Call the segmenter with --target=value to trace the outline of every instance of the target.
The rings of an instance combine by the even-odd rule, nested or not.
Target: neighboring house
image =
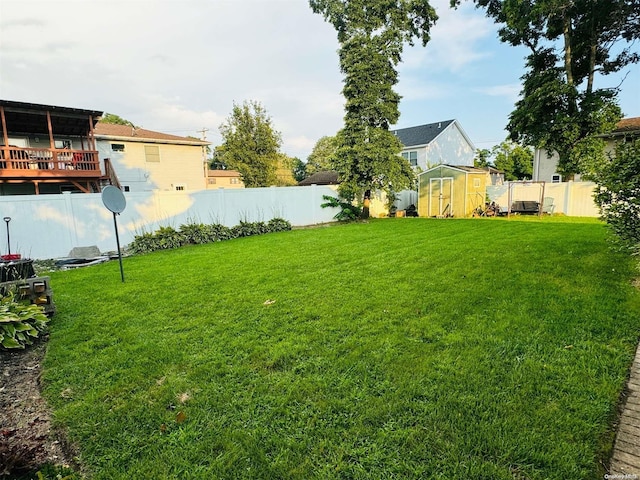
[[[100,192],[103,184],[108,183],[108,165],[101,166],[94,131],[96,123],[102,114],[101,111],[10,101],[0,99],[0,120],[2,129],[0,139],[0,195],[11,195],[56,194],[66,192],[81,192],[85,193]]]
[[[424,171],[437,165],[444,164],[474,167],[475,147],[456,119],[396,130],[392,131],[399,139],[403,145],[402,156],[406,158],[414,168]]]
[[[505,176],[504,172],[494,167],[489,166],[481,168],[489,172],[491,182],[490,185],[504,185],[505,181]]]
[[[534,181],[542,181],[554,183],[559,183],[565,180],[560,173],[556,171],[558,163],[558,155],[554,151],[550,156],[546,149],[536,149],[534,153],[533,178]],[[609,134],[600,136],[606,140],[605,152],[613,152],[617,143],[622,142],[628,139],[640,138],[640,117],[632,117],[620,120],[614,130]],[[576,174],[572,180],[581,181],[580,175]]]
[[[207,168],[207,189],[221,189],[219,188],[231,189],[244,188],[244,184],[241,178],[240,172],[233,170],[211,170]]]
[[[178,136],[152,131],[128,125],[121,125],[98,123],[94,132],[100,157],[109,159],[124,191],[142,191],[161,190],[165,191],[202,190],[208,186],[205,180],[205,150],[209,142],[187,137]]]

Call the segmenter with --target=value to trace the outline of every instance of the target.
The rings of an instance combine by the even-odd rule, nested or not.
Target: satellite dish
[[[105,207],[109,210],[114,213],[120,213],[124,211],[126,207],[126,200],[124,195],[122,191],[118,188],[110,185],[105,187],[102,192],[102,200]]]

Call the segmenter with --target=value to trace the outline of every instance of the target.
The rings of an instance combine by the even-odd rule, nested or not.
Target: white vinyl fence
[[[565,182],[561,183],[544,183],[544,197],[552,200],[553,212],[570,216],[599,217],[599,210],[593,199],[593,195],[596,184],[592,182]],[[539,201],[541,192],[541,184],[535,183],[513,184],[511,195],[511,201],[525,201],[530,200]],[[487,186],[487,195],[491,201],[495,201],[505,212],[509,205],[508,196],[509,183],[507,185]]]
[[[183,191],[162,191],[125,193],[127,207],[117,218],[121,247],[129,244],[136,234],[155,231],[159,226],[171,226],[177,229],[184,223],[220,223],[230,227],[236,225],[241,221],[268,221],[275,217],[285,218],[294,226],[303,226],[331,222],[337,211],[329,208],[323,209],[320,205],[324,202],[323,195],[337,196],[333,187],[312,185],[303,187],[274,187],[266,188],[205,190],[193,192]],[[11,253],[20,253],[24,258],[45,259],[66,257],[74,247],[97,246],[103,252],[116,251],[116,244],[113,214],[103,206],[101,194],[59,194],[61,195],[0,196],[0,218],[10,217],[9,234]],[[6,226],[0,224],[0,253],[7,253],[7,237]]]

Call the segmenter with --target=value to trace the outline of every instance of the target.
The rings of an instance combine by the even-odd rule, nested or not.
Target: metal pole
[[[9,223],[11,220],[11,218],[9,217],[4,217],[4,221],[6,222],[7,236],[7,247],[8,251],[7,254],[9,255],[11,254],[10,241],[10,234]]]
[[[114,221],[114,225],[116,237],[117,247],[119,260],[119,264],[122,282],[124,283],[125,280],[124,277],[122,258],[119,239],[118,229],[116,217],[117,214],[114,211],[113,215]]]

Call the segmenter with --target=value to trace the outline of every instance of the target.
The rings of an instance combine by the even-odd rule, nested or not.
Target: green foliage
[[[223,144],[215,149],[214,157],[216,161],[230,169],[239,171],[246,188],[276,185],[279,156],[279,149],[282,142],[280,133],[274,130],[271,119],[265,109],[259,102],[253,101],[245,102],[241,105],[234,103],[231,116],[219,127],[223,140]]]
[[[640,140],[619,143],[616,148],[615,155],[610,155],[607,161],[601,164],[593,176],[599,187],[595,195],[595,199],[600,208],[602,217],[624,245],[634,248],[640,252]]]
[[[308,176],[307,171],[307,165],[300,159],[296,157],[293,157],[291,163],[293,176],[297,183],[303,180]]]
[[[526,147],[510,142],[504,142],[492,148],[492,154],[494,157],[494,167],[504,172],[506,180],[518,180],[531,179],[533,171],[533,152],[530,147]]]
[[[429,39],[430,28],[437,18],[435,11],[426,0],[310,0],[309,4],[315,13],[322,14],[326,20],[335,27],[340,45],[339,53],[340,67],[344,77],[343,94],[346,100],[344,126],[337,136],[334,169],[340,174],[341,182],[339,189],[341,196],[350,200],[354,198],[362,199],[365,192],[373,190],[382,190],[388,193],[409,188],[414,178],[414,174],[407,160],[399,156],[402,146],[396,136],[389,132],[389,126],[395,124],[399,117],[400,96],[393,89],[398,81],[397,67],[400,62],[404,44],[412,44],[416,37],[425,45]]]
[[[558,172],[566,177],[583,172],[583,152],[597,150],[593,143],[595,135],[609,133],[622,115],[617,103],[618,88],[595,89],[596,72],[605,76],[640,60],[634,44],[640,37],[640,2],[624,0],[538,0],[527,2],[504,0],[474,0],[475,5],[486,9],[488,15],[501,25],[499,34],[502,41],[515,46],[526,46],[529,50],[521,97],[510,116],[508,129],[514,141],[557,152],[559,156]],[[451,0],[453,6],[461,0]]]
[[[321,171],[330,171],[335,170],[336,155],[338,146],[336,136],[322,136],[316,143],[310,155],[308,156],[306,166],[306,177]]]
[[[127,125],[136,128],[136,126],[131,122],[117,115],[109,113],[105,113],[100,120],[101,123],[121,125]]]
[[[179,232],[171,227],[161,227],[153,233],[145,232],[135,236],[133,241],[128,247],[133,254],[142,254],[160,250],[174,249],[189,244],[203,244],[268,233],[291,230],[291,225],[287,220],[275,217],[267,223],[259,221],[258,222],[240,221],[240,224],[230,228],[221,224],[213,224],[191,223],[181,225]]]
[[[360,219],[362,214],[362,208],[352,203],[351,201],[326,195],[323,195],[323,199],[327,201],[320,206],[323,208],[335,208],[339,209],[338,213],[333,218],[339,221],[352,221]]]
[[[288,231],[292,229],[290,222],[284,219],[276,217],[272,219],[267,223],[268,231],[273,232]]]
[[[264,234],[269,232],[268,225],[261,221],[254,222],[244,221],[240,221],[239,224],[231,228],[231,230],[235,237],[245,237]]]
[[[41,332],[45,331],[49,320],[45,314],[42,306],[21,302],[16,296],[15,292],[10,288],[0,299],[0,348],[5,349],[24,349],[26,345],[31,345]]]
[[[476,154],[474,158],[474,166],[478,168],[482,168],[487,167],[491,165],[490,159],[492,154],[491,150],[487,149],[477,149]]]

